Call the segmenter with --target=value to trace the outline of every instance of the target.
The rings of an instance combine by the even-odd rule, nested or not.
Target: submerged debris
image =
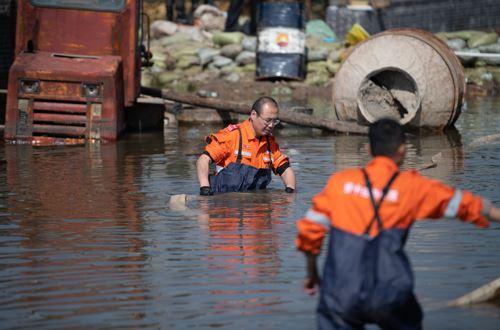
[[[469,305],[488,302],[496,302],[500,301],[500,277],[496,279],[463,296],[459,298],[448,303],[449,306],[460,306]]]

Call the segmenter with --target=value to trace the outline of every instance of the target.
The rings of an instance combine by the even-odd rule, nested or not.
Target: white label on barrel
[[[290,53],[297,54],[305,54],[305,35],[302,31],[292,28],[276,27],[278,28],[267,28],[259,31],[258,38],[258,52],[277,53],[286,54]]]

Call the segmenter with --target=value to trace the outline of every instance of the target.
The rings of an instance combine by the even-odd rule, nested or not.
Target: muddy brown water
[[[277,132],[281,146],[290,157],[297,173],[299,192],[294,195],[285,194],[280,180],[276,177],[267,192],[232,194],[198,198],[194,163],[203,146],[202,136],[219,127],[199,126],[167,128],[163,132],[131,133],[116,143],[66,147],[0,146],[0,329],[30,328],[54,329],[69,328],[145,328],[180,329],[193,328],[254,329],[314,329],[317,297],[306,296],[301,289],[304,272],[304,258],[294,247],[295,222],[308,209],[310,198],[321,189],[332,172],[366,163],[366,137],[323,134],[315,130],[288,127]],[[500,225],[494,225],[486,231],[458,221],[445,220],[416,223],[406,246],[416,273],[416,293],[426,312],[425,329],[497,329],[500,322],[500,308],[492,303],[465,308],[448,308],[440,305],[500,276]],[[500,142],[473,147],[468,146],[475,138],[499,132],[500,98],[469,101],[469,108],[457,122],[458,131],[446,134],[410,134],[406,168],[415,168],[429,162],[433,154],[443,153],[438,166],[425,172],[429,176],[478,193],[500,204]],[[170,194],[192,194],[186,209],[170,209],[167,204]]]

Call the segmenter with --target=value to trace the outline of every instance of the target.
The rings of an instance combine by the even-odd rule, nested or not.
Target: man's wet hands
[[[207,196],[212,195],[211,191],[209,186],[202,186],[201,188],[200,186],[200,190],[199,194],[202,196]]]
[[[214,194],[211,191],[209,186],[203,186],[201,187],[200,188],[200,192],[198,193],[202,196],[209,196]],[[286,193],[294,193],[295,191],[295,189],[290,187],[286,187],[285,190]]]

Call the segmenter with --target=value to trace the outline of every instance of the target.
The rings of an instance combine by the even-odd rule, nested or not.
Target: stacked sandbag
[[[493,85],[499,86],[500,81],[500,39],[498,34],[494,32],[487,32],[481,31],[467,30],[462,31],[438,33],[437,36],[447,43],[450,48],[454,50],[465,68],[465,72],[468,84],[473,84],[478,86]]]
[[[238,32],[222,32],[226,16],[214,7],[205,5],[199,7],[195,13],[195,26],[186,26],[167,21],[156,21],[151,24],[151,35],[150,48],[153,54],[154,66],[143,70],[142,84],[146,86],[164,88],[172,88],[179,91],[189,91],[195,89],[198,84],[211,79],[221,79],[233,83],[245,79],[251,80],[255,79],[256,64],[257,38]],[[306,27],[307,60],[308,64],[306,84],[317,86],[324,86],[328,84],[338,69],[346,49],[342,43],[336,42],[336,36],[326,23],[320,20],[309,21]]]
[[[154,21],[151,26],[151,34],[150,49],[153,55],[154,66],[143,71],[142,84],[146,86],[164,88],[173,88],[179,91],[190,91],[196,88],[197,83],[212,79],[224,79],[230,82],[237,82],[244,75],[251,78],[255,70],[255,59],[256,37],[247,36],[240,32],[222,32],[223,26],[222,21],[216,22],[208,20],[203,21],[203,17],[209,14],[216,17],[218,12],[213,10],[208,6],[204,6],[195,13],[198,20],[195,26],[180,25],[166,21]]]
[[[212,79],[221,79],[231,83],[237,82],[243,79],[251,81],[255,79],[256,64],[257,38],[238,32],[223,32],[226,14],[212,6],[204,5],[199,7],[195,13],[195,26],[180,25],[169,21],[156,21],[151,24],[150,31],[151,38],[150,45],[153,56],[154,66],[143,70],[142,84],[146,86],[165,88],[172,88],[179,91],[187,91],[196,90],[198,85]],[[479,85],[490,83],[498,84],[500,67],[500,37],[494,32],[470,31],[457,31],[436,34],[457,54],[465,68],[468,83]],[[340,40],[325,22],[320,20],[311,20],[305,25],[307,72],[305,84],[321,87],[331,84],[344,59],[353,47],[345,40]],[[363,31],[361,26],[353,27],[351,31]]]
[[[495,32],[487,32],[469,30],[463,31],[438,33],[437,36],[446,42],[450,48],[456,51],[464,66],[471,67],[479,67],[489,65],[500,65],[500,55],[495,57],[495,54],[500,54],[500,40],[498,34]],[[474,56],[474,54],[483,54],[483,56]],[[486,54],[492,54],[489,56]]]

